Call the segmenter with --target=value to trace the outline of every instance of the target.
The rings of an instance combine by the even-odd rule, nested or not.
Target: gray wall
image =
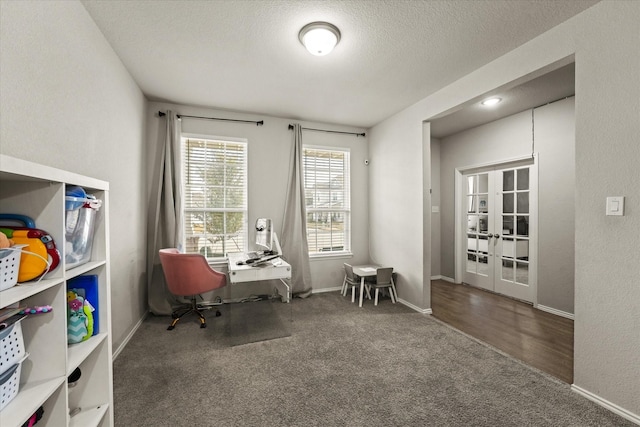
[[[539,195],[538,222],[538,303],[559,310],[573,314],[574,261],[574,211],[575,171],[574,152],[575,140],[574,97],[535,109],[535,151],[538,155],[539,167],[538,191]],[[441,142],[441,152],[442,232],[442,275],[454,279],[455,184],[454,180],[455,168],[494,163],[503,160],[530,155],[532,147],[532,133],[531,112],[530,110],[444,138]]]
[[[92,20],[80,2],[41,2],[1,1],[0,6],[0,91],[2,95],[0,105],[0,152],[11,156],[101,179],[110,182],[110,221],[112,305],[114,309],[112,319],[113,344],[115,350],[146,311],[144,279],[145,269],[146,192],[144,178],[146,157],[143,153],[146,103],[144,96]]]
[[[408,168],[429,169],[429,164],[416,164],[415,158],[421,158],[422,122],[459,106],[473,103],[497,88],[513,87],[523,80],[566,64],[576,58],[576,101],[575,281],[574,389],[583,392],[603,404],[640,417],[640,372],[637,368],[640,364],[640,321],[638,306],[640,298],[638,251],[638,232],[640,228],[639,167],[640,149],[637,140],[640,129],[640,59],[637,22],[640,15],[640,1],[602,1],[589,9],[491,62],[375,126],[370,131],[370,151],[379,157],[389,156],[395,165],[407,164],[401,174],[395,169],[378,169],[379,176],[372,180],[370,226],[381,235],[413,236],[411,240],[417,240],[422,226],[421,214],[417,214],[425,196],[414,188],[421,172]],[[372,238],[372,252],[391,254],[404,252],[405,240]],[[605,197],[626,195],[626,214],[622,217],[604,216]],[[379,196],[376,184],[390,182],[398,189],[394,206],[381,203],[389,192],[387,185]],[[429,283],[418,283],[418,277],[412,277],[411,289],[429,288]],[[387,221],[399,212],[404,215],[405,221]],[[421,256],[404,263],[413,265],[423,260]],[[430,263],[430,256],[424,255],[425,263]]]
[[[171,109],[179,114],[247,120],[264,120],[264,126],[232,122],[188,119],[182,119],[182,132],[223,137],[248,138],[248,214],[250,227],[258,216],[272,218],[277,233],[281,235],[281,231],[289,170],[290,154],[294,135],[287,125],[299,122],[291,119],[241,113],[163,103],[151,102],[147,111],[148,135],[147,158],[150,164],[147,174],[150,185],[153,171],[151,164],[156,157],[158,134],[164,135],[164,119],[160,120],[156,112]],[[349,148],[351,162],[352,256],[335,257],[311,260],[311,270],[314,291],[340,287],[344,276],[342,265],[346,262],[360,264],[368,262],[368,169],[364,162],[368,154],[367,138],[348,135],[303,130],[303,144],[315,146]],[[236,298],[256,293],[270,293],[274,283],[234,285],[231,289],[224,289],[219,292],[224,297]],[[362,133],[362,129],[308,122],[300,122],[305,127]],[[217,265],[218,269],[225,270],[225,265]],[[250,243],[255,239],[250,233]]]

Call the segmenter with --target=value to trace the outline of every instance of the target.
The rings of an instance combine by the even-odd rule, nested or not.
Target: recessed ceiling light
[[[482,105],[487,106],[493,106],[501,102],[502,99],[497,97],[493,98],[490,98],[485,100],[481,102]]]
[[[323,56],[331,52],[340,40],[341,35],[339,29],[335,26],[326,22],[313,22],[304,26],[299,33],[299,39],[309,52],[317,56]]]

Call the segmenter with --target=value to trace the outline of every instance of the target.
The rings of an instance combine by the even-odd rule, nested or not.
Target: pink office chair
[[[207,309],[196,302],[196,296],[226,286],[226,275],[211,268],[206,260],[202,255],[180,253],[176,248],[168,248],[159,250],[160,259],[169,291],[173,294],[179,296],[190,297],[191,303],[173,311],[172,315],[173,321],[167,329],[172,330],[181,318],[187,314],[194,312],[200,317],[200,328],[206,328],[206,320],[201,310]],[[216,316],[221,316],[220,310],[216,310]]]

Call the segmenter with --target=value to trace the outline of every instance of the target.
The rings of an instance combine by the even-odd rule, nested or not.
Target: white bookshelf
[[[0,427],[20,427],[42,405],[45,413],[36,426],[86,426],[105,427],[114,425],[113,406],[109,252],[109,186],[107,182],[0,154],[0,213],[25,214],[35,220],[36,226],[52,236],[61,255],[61,264],[38,282],[34,281],[19,284],[0,293],[0,309],[17,302],[28,306],[51,305],[54,309],[48,313],[30,316],[22,321],[23,335],[28,358],[22,363],[19,393],[0,413]],[[65,190],[66,185],[77,185],[103,201],[98,215],[90,262],[66,271],[64,262]],[[66,329],[67,281],[80,275],[97,275],[99,285],[97,314],[99,318],[99,333],[83,343],[68,345]],[[67,378],[79,366],[83,375],[74,387],[68,387]]]

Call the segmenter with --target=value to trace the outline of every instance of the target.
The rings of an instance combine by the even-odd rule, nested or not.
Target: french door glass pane
[[[477,264],[477,274],[485,276],[488,276],[489,273],[488,258],[486,255],[478,255]]]
[[[528,190],[529,188],[529,168],[525,168],[523,169],[518,169],[517,172],[517,190]]]
[[[529,192],[518,192],[517,195],[517,212],[520,213],[529,213]]]
[[[476,255],[471,254],[467,254],[467,271],[473,273],[477,272],[476,271]]]
[[[513,262],[509,260],[502,260],[502,280],[510,281],[513,282],[514,280],[514,269]]]
[[[472,234],[468,234],[468,237],[467,242],[468,240],[467,246],[467,250],[471,252],[476,252],[477,250],[477,242],[476,235]]]
[[[471,195],[473,196],[468,196],[468,211],[469,213],[473,213],[476,212],[477,208],[477,199],[476,201],[477,196],[475,196]]]
[[[506,213],[514,213],[514,193],[507,193],[503,194],[503,212]]]
[[[477,176],[473,175],[468,177],[468,181],[467,194],[470,194],[477,193]]]
[[[479,233],[487,233],[488,231],[488,216],[486,215],[480,215],[479,218]]]
[[[529,216],[517,216],[517,235],[522,236],[529,236]]]
[[[478,251],[484,254],[488,254],[488,247],[489,249],[488,241],[488,237],[486,236],[482,235],[478,236]]]
[[[513,169],[508,171],[504,171],[503,174],[503,191],[513,191],[514,189],[514,173]]]
[[[514,232],[514,217],[511,215],[504,215],[503,217],[502,232],[503,235],[512,235]]]
[[[529,256],[529,241],[527,240],[518,239],[516,242],[516,257],[520,260],[528,260]]]
[[[503,238],[502,247],[502,256],[506,258],[513,258],[515,254],[514,249],[514,240],[510,238]]]
[[[467,232],[471,232],[476,233],[478,232],[478,216],[476,215],[468,215],[467,224]]]
[[[488,175],[489,174],[485,173],[484,174],[480,174],[478,177],[478,192],[481,193],[488,193]]]
[[[528,266],[529,267],[527,263],[517,262],[516,265],[516,282],[519,283],[524,284],[528,284],[529,282],[529,270]]]
[[[482,213],[488,213],[488,195],[480,195],[478,196],[479,200],[479,212]]]

